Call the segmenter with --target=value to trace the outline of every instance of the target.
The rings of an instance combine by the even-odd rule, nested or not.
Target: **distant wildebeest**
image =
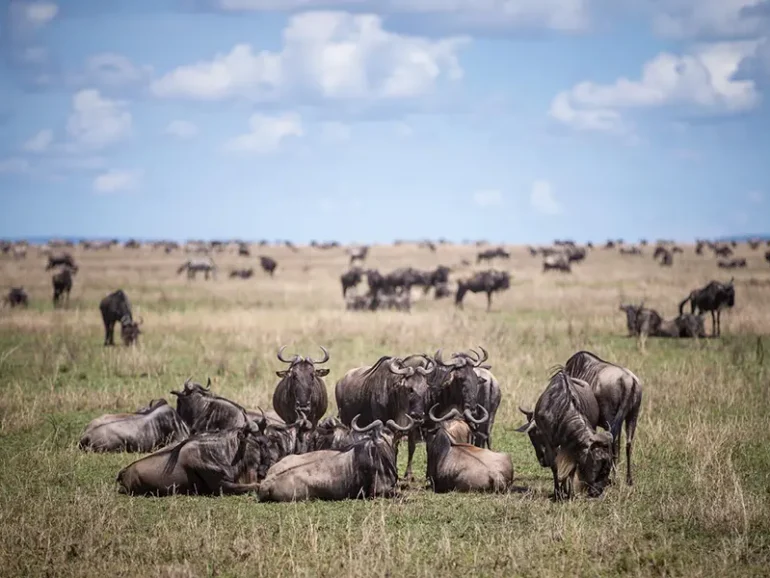
[[[240,256],[244,256],[246,257],[250,256],[250,251],[248,245],[245,243],[240,243],[238,247],[238,253]]]
[[[291,423],[301,418],[307,419],[314,427],[326,412],[328,405],[328,398],[325,383],[323,377],[329,374],[329,368],[316,368],[315,365],[328,362],[330,356],[327,350],[322,346],[323,358],[317,361],[309,357],[305,358],[295,353],[290,359],[283,358],[284,345],[278,350],[277,357],[281,362],[289,364],[288,369],[275,372],[281,378],[275,388],[272,400],[274,411],[287,423]]]
[[[747,265],[747,260],[744,258],[735,258],[727,260],[718,260],[717,264],[719,268],[729,269],[740,268],[745,268]]]
[[[490,270],[479,272],[469,278],[459,280],[457,290],[455,296],[455,306],[463,309],[463,298],[468,291],[475,293],[487,293],[487,311],[491,310],[492,298],[493,293],[509,289],[510,285],[510,275],[508,272],[490,269]]]
[[[193,279],[199,271],[204,272],[205,278],[208,281],[210,273],[216,279],[216,275],[217,267],[211,257],[202,257],[204,258],[189,259],[182,264],[177,271],[177,275],[186,270],[188,279]]]
[[[446,283],[442,283],[434,286],[434,299],[440,299],[445,298],[451,296],[451,291],[449,285]]]
[[[726,245],[719,245],[714,247],[713,251],[714,251],[715,256],[722,257],[729,257],[733,255],[733,251],[730,246]]]
[[[45,271],[48,271],[58,266],[65,266],[72,269],[76,271],[77,269],[74,259],[70,253],[63,253],[56,256],[50,255],[46,266]]]
[[[765,254],[765,259],[769,264],[770,262],[770,251],[766,251]]]
[[[367,246],[363,246],[356,248],[351,248],[347,251],[350,257],[350,265],[352,266],[355,261],[359,261],[361,262],[365,261],[368,255],[369,247]]]
[[[55,308],[60,305],[64,294],[66,294],[66,298],[67,306],[69,303],[71,290],[73,283],[73,279],[72,277],[76,270],[66,266],[60,272],[55,274],[52,277],[53,293],[53,305]]]
[[[177,397],[176,410],[180,417],[188,426],[192,433],[210,432],[241,427],[250,421],[246,410],[236,402],[214,394],[210,391],[211,381],[209,377],[206,388],[188,378],[184,383],[181,391],[169,391]]]
[[[185,439],[189,434],[189,429],[176,412],[164,399],[151,400],[149,406],[141,408],[134,413],[107,414],[93,420],[87,425],[79,441],[79,449],[100,452],[150,452],[156,449]]]
[[[506,251],[503,247],[499,247],[482,251],[477,254],[477,264],[484,260],[489,261],[497,257],[505,259],[510,259],[510,253]]]
[[[254,272],[254,268],[249,268],[247,269],[239,269],[231,270],[229,277],[232,278],[248,279],[252,277]]]
[[[567,258],[570,263],[576,262],[580,262],[585,260],[586,254],[586,249],[573,246],[567,246],[565,249],[565,254]]]
[[[272,258],[268,256],[260,256],[260,264],[263,270],[267,273],[272,277],[274,276],[274,273],[277,267],[277,262]]]
[[[341,281],[343,298],[346,297],[348,289],[356,287],[362,281],[363,271],[360,267],[353,267],[341,275],[340,280]]]
[[[712,321],[712,336],[717,336],[721,335],[721,327],[720,318],[721,310],[725,308],[732,308],[735,303],[735,298],[734,277],[726,284],[715,281],[712,281],[702,288],[694,290],[679,304],[679,311],[680,317],[683,313],[684,307],[689,301],[691,309],[691,313],[695,314],[697,309],[699,313],[711,312]]]
[[[571,273],[571,266],[570,262],[564,254],[560,253],[545,256],[543,260],[543,272],[551,270],[558,270],[564,272]]]
[[[632,454],[634,438],[642,400],[642,386],[638,377],[627,368],[604,360],[589,351],[579,351],[569,358],[564,367],[565,372],[572,378],[581,379],[589,384],[599,406],[599,425],[613,435],[613,462],[617,467],[623,425],[625,422],[626,442],[626,483],[633,486],[632,467]]]
[[[396,455],[393,443],[393,435],[406,433],[415,425],[413,420],[407,416],[408,426],[401,426],[391,419],[384,423],[377,419],[365,427],[358,427],[356,415],[351,423],[351,428],[359,433],[370,433],[366,437],[341,450],[321,450],[299,455],[288,456],[270,468],[258,491],[260,501],[290,502],[315,499],[328,500],[339,500],[363,497],[390,497],[395,494],[397,480]]]
[[[143,321],[140,317],[138,322],[133,320],[131,304],[122,289],[119,289],[101,299],[99,306],[105,330],[105,335],[104,346],[110,346],[114,345],[114,325],[119,322],[121,326],[121,338],[125,346],[129,346],[136,342],[141,333],[140,326]]]
[[[533,412],[521,411],[532,418],[519,430],[532,434],[537,433],[537,438],[532,440],[537,453],[539,446],[542,456],[538,456],[542,465],[552,468],[555,498],[559,500],[573,496],[573,479],[576,473],[587,488],[589,496],[595,497],[601,495],[609,482],[612,469],[612,458],[613,438],[609,431],[596,432],[599,415],[598,403],[588,384],[572,378],[562,368],[558,368],[551,377],[548,385],[537,401]]]
[[[439,418],[434,413],[438,406],[434,405],[427,413],[432,424],[425,429],[428,479],[434,491],[440,493],[452,491],[467,492],[505,492],[513,482],[513,467],[509,455],[474,446],[470,442],[471,430],[456,408]]]
[[[26,291],[23,287],[12,287],[3,299],[3,306],[7,305],[13,308],[17,306],[22,306],[26,308],[29,304],[28,299],[28,295]]]
[[[626,255],[641,256],[643,253],[640,248],[635,246],[627,247],[621,247],[618,252],[622,255]]]

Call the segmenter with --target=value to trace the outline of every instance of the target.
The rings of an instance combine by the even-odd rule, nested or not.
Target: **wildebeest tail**
[[[683,315],[684,310],[684,306],[689,302],[692,304],[694,296],[691,292],[679,305],[679,316]]]

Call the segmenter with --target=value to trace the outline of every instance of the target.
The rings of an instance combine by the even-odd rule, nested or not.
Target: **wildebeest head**
[[[408,433],[419,423],[409,415],[406,416],[408,423],[406,426],[401,426],[391,419],[387,420],[385,424],[378,419],[363,427],[358,426],[357,422],[361,414],[357,414],[351,422],[351,430],[359,435],[364,434],[368,434],[375,440],[379,437],[383,438],[392,446],[395,436],[399,434]]]
[[[473,431],[467,421],[460,412],[456,408],[452,408],[449,412],[440,417],[435,414],[439,404],[434,404],[430,409],[428,413],[430,424],[425,430],[426,440],[429,444],[442,429],[454,443],[462,443],[471,444],[473,439]]]
[[[480,347],[483,356],[478,355],[475,351],[471,350],[475,357],[465,353],[455,353],[450,361],[446,362],[442,359],[441,350],[437,351],[434,358],[438,365],[448,370],[442,377],[439,383],[435,385],[432,399],[445,401],[441,405],[445,407],[451,405],[462,405],[463,415],[468,422],[475,425],[483,423],[488,419],[488,414],[478,403],[479,388],[478,377],[473,367],[478,367],[488,359],[488,354],[484,348]],[[476,418],[473,414],[477,407],[485,414],[480,418]]]
[[[404,394],[408,400],[408,416],[419,423],[423,421],[426,410],[425,404],[428,388],[427,377],[435,371],[436,363],[426,355],[411,355],[403,360],[399,358],[391,358],[388,364],[388,368],[392,374],[398,376],[398,380],[395,386],[399,392]]]
[[[611,433],[607,431],[592,432],[590,445],[582,450],[578,458],[577,469],[578,475],[587,488],[588,496],[595,497],[600,496],[609,483],[612,464],[612,447],[613,437]],[[565,456],[565,461],[569,462],[569,457]],[[557,464],[560,469],[563,465]],[[562,457],[557,454],[557,458]]]
[[[329,374],[329,368],[316,368],[314,364],[321,364],[329,361],[329,353],[322,345],[323,358],[317,361],[309,357],[305,358],[295,353],[290,359],[283,358],[283,352],[287,346],[282,346],[277,353],[277,357],[281,362],[290,364],[287,370],[278,370],[275,374],[283,380],[287,378],[291,380],[293,386],[288,394],[294,398],[294,409],[298,414],[307,417],[311,410],[311,399],[317,380]]]
[[[525,415],[528,421],[514,431],[522,433],[527,433],[532,444],[535,450],[536,456],[539,463],[542,467],[547,467],[550,465],[546,459],[544,440],[537,428],[534,419],[534,411],[530,410],[526,410],[519,406],[519,411]]]
[[[270,456],[273,463],[290,454],[300,454],[309,451],[308,444],[310,440],[310,435],[313,430],[313,424],[301,414],[295,422],[286,424],[269,422],[262,409],[258,408],[262,417],[252,420],[270,443]]]
[[[120,319],[121,327],[121,338],[125,346],[129,346],[136,342],[141,333],[140,326],[143,322],[143,318],[141,316],[137,322],[133,320],[130,315],[125,315]]]

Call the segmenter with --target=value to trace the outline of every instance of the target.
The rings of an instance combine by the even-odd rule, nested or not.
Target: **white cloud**
[[[763,203],[764,199],[764,195],[761,191],[757,190],[753,190],[748,193],[748,197],[749,201],[755,204],[759,204]]]
[[[142,171],[136,170],[119,170],[113,169],[97,176],[93,182],[93,190],[98,193],[106,194],[132,190],[137,186],[142,176]]]
[[[199,131],[198,127],[191,122],[183,120],[174,120],[168,124],[164,132],[168,135],[183,139],[191,139],[198,135]]]
[[[298,114],[289,112],[275,116],[270,116],[257,113],[251,116],[249,120],[250,131],[238,136],[226,143],[226,149],[231,151],[264,154],[276,151],[285,139],[293,136],[301,138],[304,134],[301,119]]]
[[[474,202],[481,207],[489,207],[498,206],[503,203],[503,196],[501,190],[491,189],[489,190],[481,190],[474,192],[473,197]]]
[[[132,116],[126,109],[126,103],[102,97],[98,90],[88,89],[77,92],[73,98],[73,111],[68,119],[67,130],[77,146],[96,149],[103,148],[124,139],[131,133],[132,121]]]
[[[548,215],[555,215],[561,213],[563,209],[562,205],[556,199],[553,194],[552,186],[550,182],[543,180],[536,180],[533,184],[530,196],[530,204],[538,212]]]
[[[710,36],[722,38],[751,37],[767,32],[768,12],[761,13],[761,6],[766,0],[644,0],[643,6],[652,13],[654,30],[660,35],[677,38]]]
[[[24,8],[24,16],[29,23],[36,26],[42,26],[47,24],[55,18],[58,12],[58,7],[55,3],[49,2],[32,2],[26,4]]]
[[[333,122],[325,122],[321,124],[321,135],[323,140],[330,143],[341,143],[349,141],[352,135],[352,130],[350,126],[344,123],[331,121]]]
[[[27,160],[19,157],[12,157],[0,160],[0,173],[24,173],[29,171],[30,165]]]
[[[736,112],[750,109],[757,105],[760,97],[754,82],[749,80],[733,80],[733,75],[737,72],[741,62],[756,50],[757,42],[729,42],[696,46],[692,54],[678,55],[663,52],[644,65],[640,80],[619,79],[611,85],[601,85],[586,81],[580,83],[569,90],[558,94],[552,102],[549,113],[551,117],[576,129],[612,132],[622,132],[627,128],[618,109],[647,108],[681,105],[690,105],[704,111],[725,112]]]
[[[95,84],[113,87],[122,87],[150,82],[153,71],[151,66],[138,66],[125,56],[114,53],[100,53],[92,56],[87,59],[84,72],[74,78],[75,82],[81,84]]]
[[[25,142],[22,148],[26,151],[30,152],[41,153],[46,151],[50,146],[53,141],[53,131],[49,129],[45,129],[40,131]]]
[[[152,83],[151,91],[156,97],[208,100],[238,97],[260,100],[268,100],[291,94],[310,94],[332,99],[371,98],[399,99],[419,96],[431,91],[441,79],[458,80],[463,76],[456,52],[469,39],[458,37],[435,40],[393,33],[382,29],[382,19],[375,15],[357,15],[340,12],[310,12],[294,15],[283,33],[283,49],[279,52],[262,51],[255,53],[249,44],[237,44],[228,54],[217,54],[212,60],[179,67]]]

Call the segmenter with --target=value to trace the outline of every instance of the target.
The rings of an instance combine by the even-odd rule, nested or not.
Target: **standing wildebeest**
[[[253,268],[249,268],[247,269],[239,269],[231,270],[229,277],[232,278],[248,279],[252,277],[254,272]]]
[[[722,308],[733,308],[735,301],[734,277],[729,282],[725,284],[716,281],[712,281],[703,288],[694,290],[679,304],[679,309],[680,317],[683,313],[684,307],[689,301],[691,308],[691,313],[695,315],[696,309],[701,313],[710,312],[712,319],[712,336],[717,336],[721,335],[721,329],[720,316]]]
[[[3,299],[3,304],[8,305],[12,308],[18,306],[28,307],[28,295],[23,287],[12,287]]]
[[[429,411],[428,415],[432,425],[425,430],[428,480],[436,494],[452,491],[469,492],[505,492],[513,482],[513,467],[509,455],[470,445],[471,430],[455,407],[443,417],[437,417],[434,412],[439,405],[434,405]]]
[[[121,335],[124,345],[129,346],[136,342],[141,332],[140,327],[142,319],[137,322],[133,321],[131,306],[129,300],[121,288],[104,297],[100,302],[99,306],[105,330],[105,338],[104,345],[109,346],[114,345],[114,325],[119,322],[121,326]]]
[[[357,425],[358,415],[351,421],[351,428],[359,434],[370,433],[367,437],[355,442],[339,451],[333,450],[321,450],[299,455],[288,456],[270,468],[258,491],[260,501],[290,502],[315,499],[328,500],[340,500],[362,497],[389,497],[395,494],[397,479],[396,454],[393,443],[393,434],[408,432],[416,423],[407,416],[409,423],[406,427],[398,425],[394,420],[388,420],[384,426],[382,420],[376,420],[362,428]]]
[[[176,412],[163,398],[152,401],[148,407],[140,409],[136,413],[108,414],[92,420],[86,427],[79,442],[80,449],[101,452],[150,452],[157,448],[183,440],[189,435],[189,429]]]
[[[48,262],[46,266],[45,271],[49,271],[49,270],[58,266],[65,266],[77,271],[77,267],[73,258],[71,254],[67,253],[63,253],[63,254],[55,256],[51,255],[48,258]]]
[[[273,278],[275,270],[277,267],[277,262],[272,258],[268,256],[260,256],[260,264],[263,270],[267,273]]]
[[[314,364],[323,364],[329,360],[329,353],[322,345],[323,359],[316,361],[309,357],[305,358],[296,354],[290,359],[285,359],[282,355],[285,345],[278,350],[277,357],[281,362],[289,364],[289,369],[277,371],[276,375],[281,378],[274,391],[272,402],[275,412],[287,423],[292,423],[301,418],[308,419],[314,428],[326,412],[328,405],[328,399],[325,382],[322,378],[330,373],[328,368],[316,368]]]
[[[188,378],[184,383],[181,391],[169,391],[177,397],[177,412],[193,433],[209,432],[241,427],[249,421],[248,415],[245,409],[237,403],[223,397],[217,396],[210,391],[211,381],[209,377],[206,388],[192,381]]]
[[[484,260],[490,261],[496,257],[507,259],[511,258],[510,257],[510,253],[506,251],[503,247],[498,247],[493,249],[489,249],[482,251],[477,254],[477,264]]]
[[[455,306],[463,309],[463,298],[468,291],[475,293],[487,293],[487,311],[491,310],[492,298],[493,293],[509,289],[510,285],[510,276],[508,272],[495,270],[490,270],[477,273],[471,278],[459,280],[455,298]]]
[[[351,267],[356,260],[362,262],[367,259],[369,248],[368,246],[361,246],[363,247],[349,249],[348,251],[350,258]]]
[[[738,268],[745,268],[747,265],[747,260],[744,258],[735,258],[727,260],[718,260],[717,264],[719,268],[729,269]]]
[[[62,271],[53,275],[52,277],[53,293],[53,305],[55,308],[59,306],[62,299],[62,295],[66,293],[66,301],[69,305],[70,295],[73,283],[72,275],[77,271],[65,265]]]
[[[360,267],[353,267],[341,275],[340,280],[341,281],[343,298],[346,297],[348,289],[356,287],[362,281],[363,271]]]
[[[177,274],[180,274],[187,269],[187,275],[188,279],[192,279],[196,277],[197,272],[202,271],[205,275],[205,279],[208,280],[210,273],[215,279],[217,267],[211,257],[202,257],[204,258],[189,259],[181,265],[177,271]]]
[[[558,368],[552,376],[546,389],[539,397],[530,421],[517,431],[537,432],[537,441],[541,446],[542,456],[541,465],[550,466],[553,476],[555,499],[560,500],[573,494],[573,478],[576,473],[588,489],[589,496],[595,497],[601,494],[608,483],[612,468],[612,456],[613,438],[610,432],[597,432],[595,428],[599,418],[598,404],[588,384],[571,378],[562,368]],[[536,441],[530,436],[537,451]],[[522,410],[529,418],[530,413]]]
[[[569,259],[562,253],[555,253],[544,257],[543,262],[543,272],[550,270],[557,270],[569,273],[571,272],[571,265]]]
[[[603,360],[593,353],[586,351],[580,351],[569,357],[563,370],[571,377],[583,380],[589,384],[599,406],[599,424],[613,435],[613,464],[618,463],[623,424],[625,423],[626,439],[626,484],[633,485],[631,458],[636,427],[642,400],[642,386],[637,376],[627,368]]]

